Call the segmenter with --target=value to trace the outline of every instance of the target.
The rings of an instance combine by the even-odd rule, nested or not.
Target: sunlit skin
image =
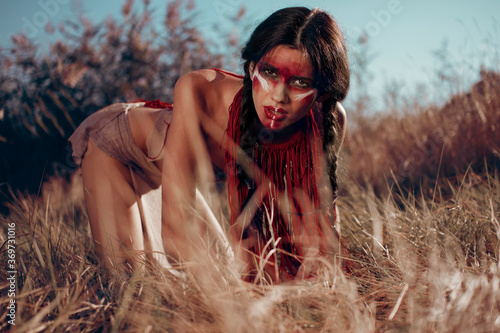
[[[263,127],[273,131],[279,131],[289,128],[303,118],[309,111],[318,97],[318,91],[313,85],[313,68],[307,54],[301,50],[296,49],[286,45],[279,45],[266,54],[256,65],[251,67],[251,74],[253,81],[253,99],[258,117]]]
[[[345,118],[342,107],[336,101],[347,94],[349,69],[342,34],[329,14],[318,9],[310,10],[303,7],[281,9],[272,15],[255,30],[242,52],[245,76],[218,69],[205,69],[186,73],[178,79],[173,90],[173,106],[167,109],[123,103],[110,106],[80,127],[75,140],[82,159],[82,179],[87,210],[96,247],[108,267],[129,273],[130,269],[147,268],[150,261],[174,274],[186,268],[193,272],[186,276],[202,277],[200,286],[219,285],[220,272],[212,269],[215,258],[220,258],[234,274],[253,278],[257,269],[255,281],[276,282],[307,278],[319,272],[314,266],[315,259],[330,261],[338,253],[339,236],[330,229],[333,223],[323,207],[337,208],[327,188],[329,175],[322,162],[334,163],[333,147],[338,152],[343,138]],[[218,191],[218,171],[227,173],[227,191]],[[297,256],[297,261],[280,260],[283,249]],[[241,169],[245,179],[255,184],[254,189],[247,191],[239,176]],[[256,209],[263,209],[268,215],[260,228]],[[332,58],[334,63],[324,64],[316,59]],[[225,231],[217,219],[218,215],[229,228]],[[289,46],[289,37],[297,41],[297,47]],[[279,237],[275,237],[273,224],[279,228]],[[332,147],[323,155],[322,147]],[[310,122],[311,109],[315,118]],[[245,152],[256,152],[246,157]]]

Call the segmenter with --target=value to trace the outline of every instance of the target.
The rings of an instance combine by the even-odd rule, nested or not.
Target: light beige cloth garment
[[[153,162],[163,158],[167,132],[172,116],[172,108],[167,108],[160,110],[153,129],[147,140],[148,155],[144,153],[135,143],[131,130],[128,117],[128,113],[132,108],[144,106],[144,102],[137,103],[121,103],[113,104],[93,114],[84,120],[69,139],[73,150],[73,158],[79,166],[87,148],[90,137],[96,146],[110,156],[128,166],[136,195],[141,219],[145,248],[149,258],[154,260],[164,267],[170,267],[163,250],[163,243],[161,237],[161,172]],[[218,241],[222,240],[229,247],[227,240],[220,226],[200,192],[196,190],[196,207],[217,235]]]

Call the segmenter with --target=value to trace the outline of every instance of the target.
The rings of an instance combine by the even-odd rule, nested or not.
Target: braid
[[[241,132],[240,147],[249,157],[253,157],[253,147],[256,143],[254,134],[252,136],[252,129],[254,121],[255,109],[252,94],[252,82],[250,78],[249,74],[246,74],[243,81],[243,88],[241,105],[240,134]]]
[[[325,155],[327,166],[327,173],[329,177],[332,193],[335,201],[338,184],[336,172],[337,166],[337,155],[335,145],[339,131],[340,131],[339,124],[337,120],[337,112],[336,105],[337,101],[333,98],[330,98],[322,103],[322,115],[323,137],[323,150]]]
[[[256,138],[252,131],[252,128],[254,124],[255,110],[252,93],[252,82],[248,70],[245,70],[245,76],[243,80],[243,87],[241,103],[240,126],[240,148],[238,154],[245,154],[252,160],[254,160],[254,149],[256,142]],[[250,179],[239,164],[237,164],[237,173],[240,181],[246,183],[249,187],[253,187]],[[237,161],[246,160],[239,157],[238,155]]]

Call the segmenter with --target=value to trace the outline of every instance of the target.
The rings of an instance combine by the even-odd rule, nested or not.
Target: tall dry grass
[[[496,174],[481,176],[472,173],[460,181],[460,187],[449,183],[450,199],[440,202],[410,195],[395,201],[393,197],[379,198],[373,192],[353,183],[347,184],[345,194],[338,200],[342,215],[342,234],[349,246],[350,270],[348,274],[333,266],[316,281],[284,285],[254,285],[243,282],[229,272],[225,264],[214,258],[202,267],[203,274],[193,275],[189,269],[180,277],[152,266],[130,275],[119,275],[102,269],[94,251],[79,186],[80,176],[76,173],[71,186],[59,180],[48,183],[40,197],[19,197],[11,207],[11,215],[3,218],[1,240],[5,242],[7,222],[16,224],[16,258],[17,262],[16,325],[9,327],[6,316],[9,299],[6,269],[0,270],[0,330],[10,329],[21,332],[127,331],[132,332],[264,332],[340,331],[361,332],[386,331],[431,331],[446,332],[500,331],[500,273],[498,260],[500,241],[500,183]],[[2,248],[2,262],[6,263],[6,251]]]

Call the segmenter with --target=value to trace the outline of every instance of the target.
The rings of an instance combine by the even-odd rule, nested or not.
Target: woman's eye
[[[266,76],[274,78],[277,77],[277,73],[274,70],[270,69],[263,69],[263,71],[262,71]]]
[[[295,80],[295,85],[300,88],[309,88],[310,86],[311,85],[307,82],[303,80],[299,79]]]

